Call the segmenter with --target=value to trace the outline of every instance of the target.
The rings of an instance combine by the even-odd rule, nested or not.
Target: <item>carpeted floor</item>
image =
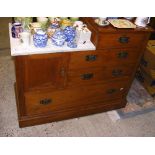
[[[14,70],[14,66],[13,61],[10,56],[7,56],[7,54],[1,53],[0,56],[0,136],[24,136],[22,137],[29,136],[85,136],[155,136],[155,112],[152,112],[134,117],[126,119],[121,119],[115,122],[114,123],[106,113],[102,113],[73,119],[62,121],[41,125],[30,127],[22,128],[22,129],[18,127],[16,107],[14,90],[13,86],[15,79]]]

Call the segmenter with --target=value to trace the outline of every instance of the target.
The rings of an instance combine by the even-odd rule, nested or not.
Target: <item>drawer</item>
[[[77,52],[73,52],[71,53],[71,57],[69,65],[69,69],[74,69],[92,67],[100,67],[106,65],[113,65],[135,63],[137,60],[139,56],[140,52],[140,50],[136,48],[123,48],[121,49],[109,49],[93,51],[87,51]]]
[[[120,34],[122,33],[118,33],[112,34],[106,33],[104,34],[99,34],[98,42],[97,47],[97,49],[110,48],[115,48],[132,47],[141,47],[141,45],[143,42],[145,38],[145,34],[139,33],[127,33],[123,34],[125,33]]]
[[[101,84],[84,87],[78,87],[75,89],[70,89],[53,91],[41,92],[26,93],[25,96],[25,104],[27,115],[34,115],[39,114],[41,115],[59,111],[68,110],[71,108],[75,107],[80,106],[90,105],[94,103],[102,103],[103,101],[110,100],[117,98],[119,99],[123,97],[124,93],[126,90],[127,81],[126,83],[127,78],[122,80],[116,81],[104,84]]]
[[[91,68],[87,68],[75,70],[71,70],[68,74],[68,86],[72,87],[73,86],[79,85],[92,84],[98,82],[102,82],[113,79],[117,78],[121,78],[125,76],[130,76],[132,73],[134,65],[132,64],[128,65],[116,66],[109,67]]]

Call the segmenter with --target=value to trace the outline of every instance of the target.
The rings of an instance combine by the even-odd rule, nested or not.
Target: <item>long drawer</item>
[[[112,82],[108,83],[101,84],[88,86],[86,87],[84,86],[78,87],[74,89],[58,90],[54,91],[34,92],[25,93],[25,103],[26,111],[27,115],[31,115],[40,114],[40,115],[50,113],[61,110],[77,106],[88,105],[94,103],[101,103],[104,101],[118,98],[123,98],[124,93],[126,90],[127,82],[126,84],[127,79],[123,78],[125,79],[120,80],[116,80]],[[78,108],[77,111],[78,113]]]
[[[113,34],[109,33],[105,33],[103,34],[99,34],[98,42],[97,45],[97,49],[110,48],[116,48],[133,47],[141,47],[141,44],[142,46],[144,39],[145,41],[145,34],[143,33],[115,33]]]
[[[130,76],[132,74],[133,68],[134,65],[132,64],[128,65],[116,66],[106,67],[90,68],[86,68],[75,70],[70,70],[68,74],[68,86],[72,87],[74,86],[81,85],[92,84],[98,82],[105,82],[109,80],[114,79],[121,78],[125,76]]]
[[[136,62],[138,57],[139,57],[140,51],[140,50],[136,48],[123,48],[121,49],[109,49],[111,50],[105,49],[106,50],[89,51],[73,52],[72,51],[69,65],[69,69],[75,69],[87,67],[99,67],[107,65],[120,65],[125,64],[134,63]]]

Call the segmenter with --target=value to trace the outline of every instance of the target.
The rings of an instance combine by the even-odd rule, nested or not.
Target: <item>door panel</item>
[[[66,54],[62,54],[58,53],[60,54],[53,54],[37,55],[27,56],[25,60],[25,86],[26,90],[30,90],[39,89],[47,87],[51,87],[55,88],[64,87],[65,85],[66,79],[67,63],[68,59],[68,55]]]

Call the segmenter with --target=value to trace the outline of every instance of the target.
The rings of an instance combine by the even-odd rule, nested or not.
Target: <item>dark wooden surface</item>
[[[84,20],[92,32],[92,41],[96,46],[97,50],[93,51],[87,51],[69,52],[22,56],[18,56],[15,58],[16,74],[16,89],[17,103],[19,118],[19,123],[20,127],[28,126],[71,118],[105,111],[124,107],[126,103],[126,96],[133,80],[136,69],[138,67],[140,59],[146,46],[147,41],[151,32],[154,31],[150,28],[142,29],[117,29],[110,26],[103,28],[94,23],[93,18],[84,18]],[[120,37],[125,37],[120,42]]]

